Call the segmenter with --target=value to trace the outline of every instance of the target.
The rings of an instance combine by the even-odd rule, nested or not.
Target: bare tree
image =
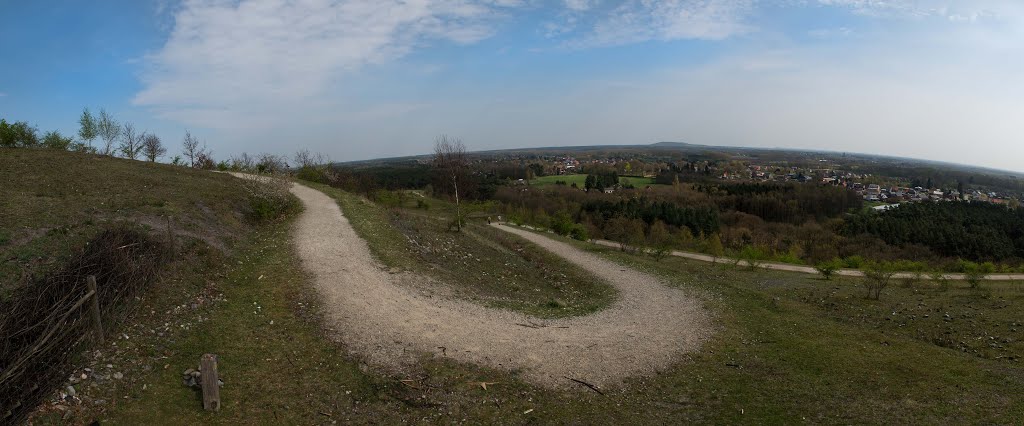
[[[158,136],[154,134],[146,134],[142,143],[142,152],[146,159],[151,162],[155,162],[157,158],[161,157],[167,153],[167,149],[162,144],[162,142]]]
[[[261,153],[258,158],[255,166],[257,171],[260,173],[276,173],[281,172],[288,168],[287,160],[283,157],[267,153]]]
[[[325,165],[330,162],[325,154],[321,153],[313,153],[306,149],[302,149],[297,151],[294,156],[295,166],[301,168],[317,168]]]
[[[133,124],[127,122],[123,124],[121,131],[121,142],[118,149],[124,157],[131,159],[136,159],[144,147],[143,143],[146,136],[146,132],[137,132]]]
[[[199,140],[191,135],[189,131],[187,131],[183,141],[183,154],[189,161],[189,167],[195,167],[196,161],[202,150],[199,145]]]
[[[103,109],[101,108],[98,121],[96,123],[96,129],[100,138],[104,140],[105,145],[102,154],[107,155],[112,155],[114,151],[114,143],[117,141],[121,134],[121,128],[118,122],[108,113]]]
[[[230,169],[237,171],[252,171],[255,166],[255,162],[254,158],[244,151],[243,153],[230,159]]]
[[[456,204],[456,230],[461,231],[462,220],[459,196],[459,181],[464,179],[468,163],[466,156],[466,149],[461,139],[447,136],[448,135],[441,135],[435,139],[433,163],[436,170],[443,175],[446,181],[450,179]]]

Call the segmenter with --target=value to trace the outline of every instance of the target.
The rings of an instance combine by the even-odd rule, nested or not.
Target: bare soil
[[[597,257],[569,245],[524,230],[500,227],[540,246],[585,269],[617,288],[620,296],[608,309],[589,315],[555,320],[543,320],[511,311],[488,308],[463,301],[431,296],[410,285],[423,278],[409,273],[391,273],[374,259],[365,241],[358,236],[333,199],[315,190],[295,183],[291,190],[306,206],[292,234],[300,260],[322,296],[327,326],[348,349],[371,364],[398,372],[414,364],[424,353],[503,370],[520,371],[524,379],[540,385],[559,387],[578,386],[571,378],[602,386],[613,385],[628,377],[654,374],[672,365],[682,354],[696,350],[709,336],[710,321],[699,299],[693,295],[667,286],[655,277]]]

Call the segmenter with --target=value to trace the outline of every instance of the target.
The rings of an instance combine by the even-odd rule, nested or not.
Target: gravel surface
[[[568,377],[600,386],[613,385],[628,377],[648,375],[672,365],[684,353],[696,350],[709,334],[709,319],[698,297],[668,287],[654,277],[601,258],[544,236],[505,226],[499,228],[522,237],[586,269],[617,288],[620,294],[609,308],[591,315],[557,320],[543,320],[510,311],[488,308],[468,302],[428,296],[407,283],[423,278],[407,273],[391,274],[374,259],[365,241],[358,236],[334,200],[319,191],[297,184],[291,190],[306,206],[294,229],[294,239],[303,267],[311,274],[322,297],[327,325],[351,352],[382,368],[399,373],[425,353],[504,370],[520,371],[523,378],[536,384],[557,387],[580,387]]]

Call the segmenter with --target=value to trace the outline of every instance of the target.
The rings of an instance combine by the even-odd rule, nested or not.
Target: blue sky
[[[535,146],[649,143],[668,140],[705,144],[804,148],[900,155],[1024,171],[1024,83],[1024,3],[1014,0],[563,0],[357,0],[26,1],[0,0],[0,45],[8,62],[0,67],[0,116],[73,135],[81,108],[106,109],[120,119],[160,135],[175,151],[186,129],[202,138],[220,159],[243,151],[287,154],[303,146],[340,161],[425,153],[438,133],[460,136],[474,150]]]

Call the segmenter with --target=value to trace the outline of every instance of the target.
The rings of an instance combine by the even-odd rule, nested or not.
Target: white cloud
[[[849,37],[854,35],[854,31],[846,27],[837,27],[835,28],[822,28],[811,30],[807,34],[813,37],[823,39],[842,38]]]
[[[616,7],[605,10],[602,16],[596,17],[592,26],[580,37],[570,41],[568,45],[576,47],[614,46],[654,40],[666,41],[688,39],[720,40],[749,32],[754,28],[745,21],[754,8],[754,0],[629,0]]]
[[[564,0],[565,7],[570,10],[575,11],[585,11],[589,9],[594,6],[595,2],[594,0]]]
[[[891,18],[916,18],[921,19],[938,18],[954,22],[976,22],[987,19],[1002,20],[1012,20],[1019,19],[1024,8],[1019,0],[817,0],[817,4],[845,8],[862,15]]]
[[[324,94],[336,86],[346,72],[401,57],[428,42],[440,40],[462,44],[472,43],[490,36],[494,30],[490,23],[508,7],[520,4],[519,0],[494,0],[483,2],[464,0],[297,0],[245,0],[236,3],[217,0],[186,0],[175,14],[174,28],[162,49],[147,57],[147,66],[142,75],[144,89],[134,97],[135,104],[151,108],[161,116],[194,125],[231,128],[271,120],[278,112],[289,113],[295,105],[325,102]]]

